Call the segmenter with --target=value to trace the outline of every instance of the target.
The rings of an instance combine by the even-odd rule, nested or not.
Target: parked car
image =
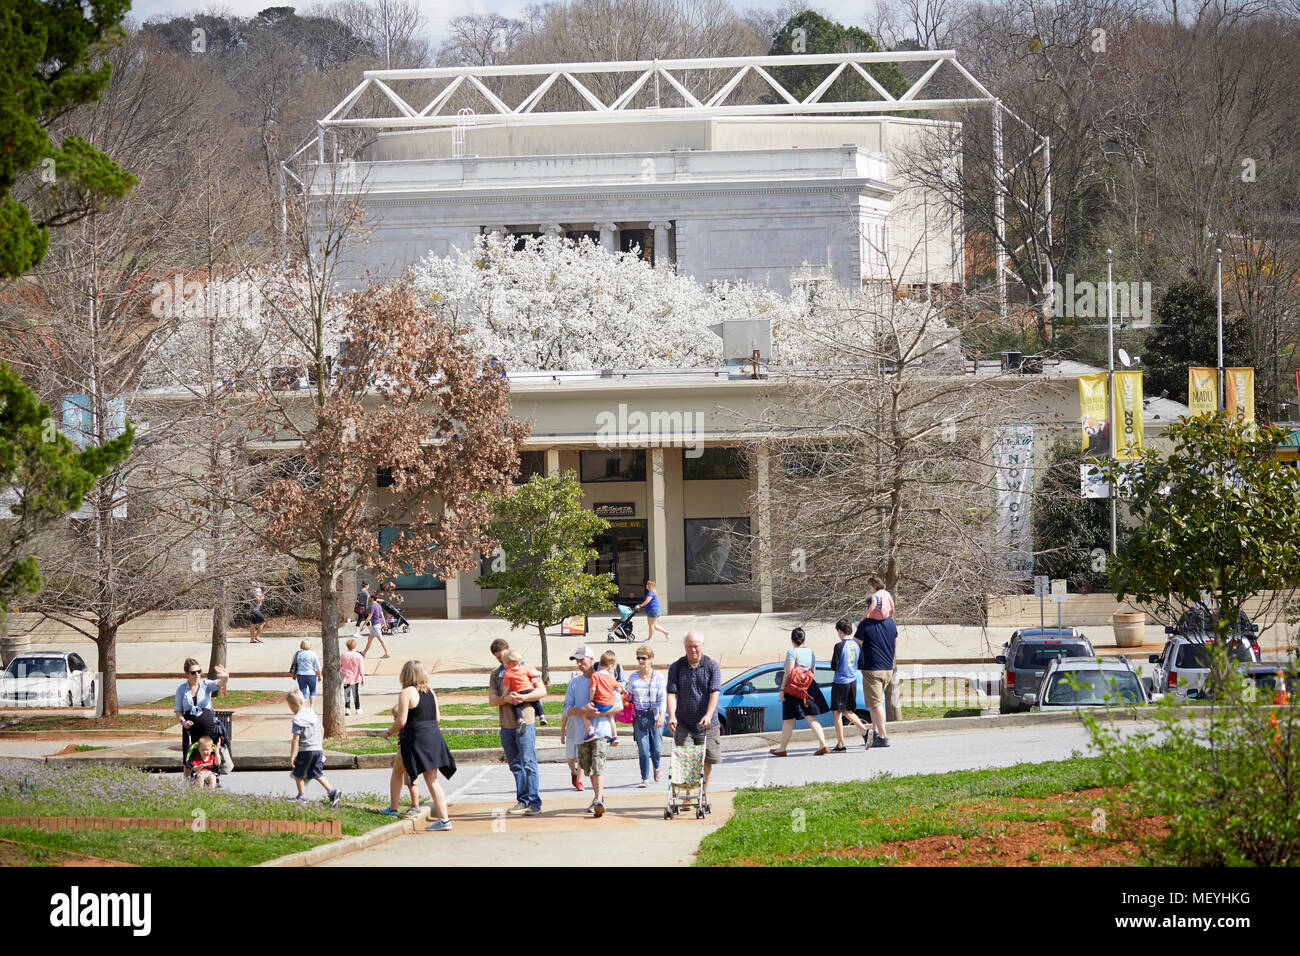
[[[94,676],[78,653],[65,651],[31,651],[16,655],[0,677],[0,706],[13,707],[25,707],[94,706],[96,688]]]
[[[1158,655],[1150,655],[1149,662],[1155,665],[1152,677],[1153,691],[1184,699],[1201,695],[1210,671],[1211,649],[1217,641],[1201,632],[1194,631],[1190,634],[1172,634]],[[1229,642],[1228,651],[1229,660],[1238,665],[1257,664],[1260,660],[1258,644],[1242,639]]]
[[[1000,708],[1004,714],[1028,709],[1023,696],[1036,692],[1049,664],[1059,658],[1095,658],[1095,650],[1088,637],[1072,627],[1049,628],[1028,628],[1017,630],[1003,647],[1004,653],[995,657],[995,661],[1004,665],[1000,688]]]
[[[728,709],[734,707],[763,707],[762,732],[779,731],[782,725],[782,706],[778,696],[784,673],[784,662],[776,662],[755,667],[723,683],[719,699],[718,712],[723,734],[727,734]],[[828,661],[818,660],[814,671],[815,680],[829,704],[833,679],[833,672]],[[857,689],[858,715],[869,722],[869,714],[862,706],[864,702],[860,670],[857,674]],[[832,727],[832,715],[828,711],[815,719],[825,727]],[[664,736],[672,736],[665,721]]]
[[[1051,662],[1043,678],[1039,692],[1026,694],[1025,699],[1033,711],[1071,710],[1082,707],[1142,705],[1160,700],[1163,695],[1148,693],[1139,675],[1124,656],[1112,659],[1059,658]]]
[[[1241,670],[1245,679],[1254,683],[1256,688],[1256,700],[1260,703],[1270,703],[1279,689],[1279,683],[1284,687],[1289,699],[1300,693],[1300,662],[1259,662],[1242,666]],[[1206,685],[1192,692],[1188,695],[1206,699],[1215,697],[1213,682],[1207,680]],[[1283,679],[1279,682],[1277,675],[1279,671],[1283,672]]]

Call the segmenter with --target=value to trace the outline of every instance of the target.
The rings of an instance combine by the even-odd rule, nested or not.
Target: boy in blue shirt
[[[845,717],[861,731],[870,747],[866,726],[856,713],[856,688],[861,646],[853,636],[854,626],[846,619],[840,619],[835,626],[840,638],[832,651],[831,664],[834,674],[832,686],[831,707],[837,743],[831,752],[835,753],[846,752],[843,723]]]

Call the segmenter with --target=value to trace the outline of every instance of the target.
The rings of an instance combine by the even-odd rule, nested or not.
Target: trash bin
[[[725,734],[730,735],[756,733],[761,733],[764,728],[765,707],[728,707],[726,711],[726,721]]]
[[[224,731],[224,735],[233,755],[233,710],[215,710],[214,714],[217,721]]]

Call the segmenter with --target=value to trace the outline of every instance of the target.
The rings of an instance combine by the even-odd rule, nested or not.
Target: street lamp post
[[[1109,455],[1113,461],[1116,456],[1116,429],[1113,381],[1114,367],[1113,314],[1112,250],[1107,249],[1107,313],[1108,347],[1107,392],[1109,427]],[[1112,555],[1117,554],[1117,506],[1118,480],[1111,482],[1110,495],[1110,551]]]
[[[1216,248],[1217,272],[1217,342],[1218,346],[1217,369],[1217,377],[1218,397],[1217,408],[1221,411],[1226,409],[1225,372],[1223,322],[1222,289],[1222,248]]]

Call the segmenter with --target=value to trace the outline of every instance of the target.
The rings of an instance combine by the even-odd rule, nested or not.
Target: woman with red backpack
[[[806,638],[803,628],[794,628],[791,636],[792,648],[786,653],[785,670],[780,690],[783,714],[782,738],[779,745],[769,751],[772,756],[787,757],[787,745],[793,733],[795,720],[804,718],[820,745],[813,755],[823,755],[829,752],[822,726],[814,718],[830,709],[815,680],[815,656],[812,650],[803,646]]]

